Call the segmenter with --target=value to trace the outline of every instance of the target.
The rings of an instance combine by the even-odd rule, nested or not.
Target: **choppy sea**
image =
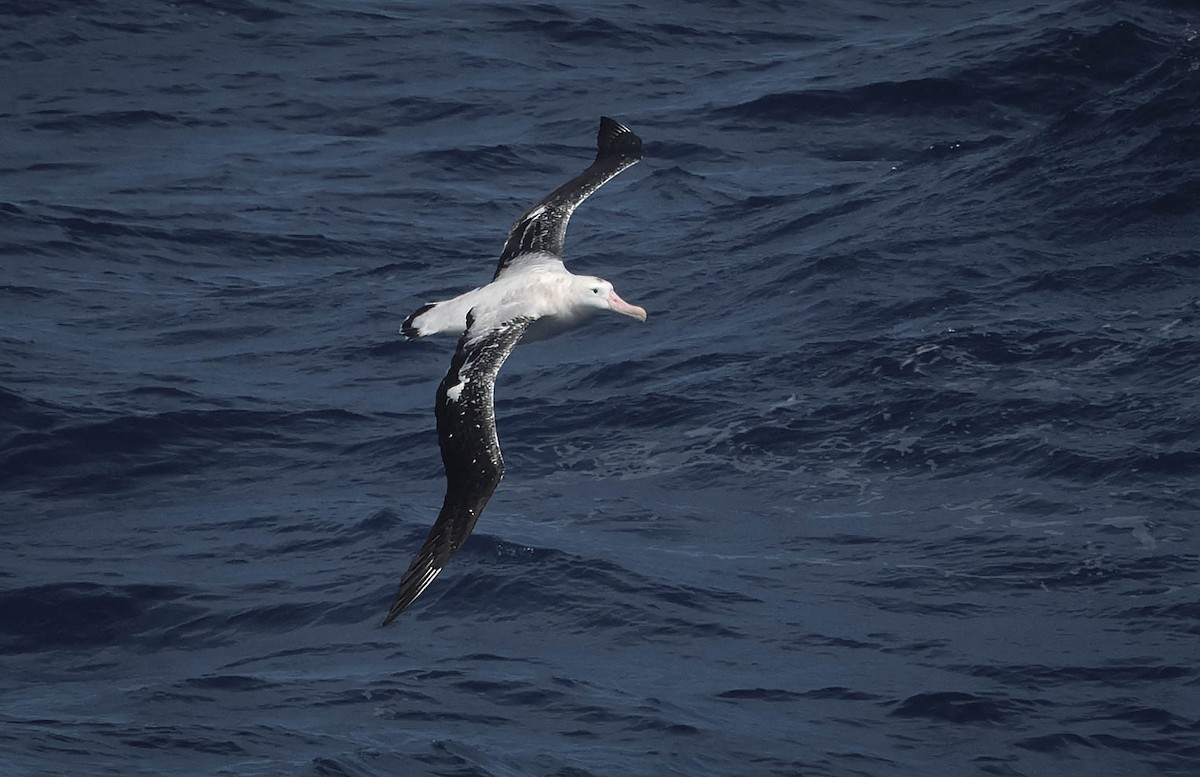
[[[0,1],[0,775],[30,775],[869,776],[1197,775],[1200,768],[1200,13],[1194,3],[1155,1],[465,2],[222,0],[46,2]],[[509,472],[469,543],[412,609],[380,629],[394,587],[439,509],[444,486],[431,406],[454,340],[402,342],[398,324],[416,306],[487,282],[512,219],[591,160],[598,116],[613,115],[645,138],[647,156],[580,207],[567,236],[569,266],[610,279],[624,298],[650,310],[646,326],[611,315],[555,340],[519,347],[499,376],[496,414]]]

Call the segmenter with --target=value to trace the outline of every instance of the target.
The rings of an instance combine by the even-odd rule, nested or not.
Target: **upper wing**
[[[440,513],[427,538],[401,580],[398,591],[383,624],[387,625],[421,594],[470,535],[480,515],[503,475],[503,462],[496,432],[494,414],[494,380],[501,366],[534,319],[530,317],[517,317],[494,326],[485,320],[478,323],[469,312],[466,330],[460,340],[448,372],[439,386],[435,408],[440,445],[447,481],[446,495]]]
[[[559,187],[531,207],[511,228],[494,277],[498,277],[517,256],[532,252],[546,252],[561,257],[567,224],[575,208],[601,186],[625,169],[640,160],[642,155],[642,140],[628,128],[608,117],[601,117],[597,139],[597,154],[594,163],[577,176]]]

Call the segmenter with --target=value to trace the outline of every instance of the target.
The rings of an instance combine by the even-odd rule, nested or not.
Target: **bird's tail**
[[[432,302],[423,305],[407,317],[403,322],[400,330],[403,335],[410,340],[416,339],[431,333],[422,324],[421,318],[440,304],[436,302]]]

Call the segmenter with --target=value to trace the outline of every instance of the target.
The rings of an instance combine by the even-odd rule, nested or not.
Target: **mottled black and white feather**
[[[504,466],[496,433],[493,403],[494,380],[502,364],[518,341],[549,338],[575,327],[598,312],[609,311],[645,322],[647,311],[622,299],[605,279],[568,272],[561,258],[565,231],[572,212],[596,189],[641,158],[642,140],[621,124],[605,116],[599,123],[596,160],[586,170],[539,201],[512,227],[493,281],[449,299],[424,304],[405,319],[400,329],[409,340],[442,333],[462,334],[448,372],[438,388],[435,410],[447,484],[443,505],[435,523],[403,577],[384,624],[389,623],[418,598],[467,539],[503,475]]]
[[[494,382],[499,369],[534,319],[519,316],[495,324],[495,315],[477,318],[468,312],[466,332],[461,337],[447,374],[438,388],[435,409],[441,451],[447,483],[443,506],[423,545],[405,573],[383,625],[387,625],[421,594],[471,534],[481,513],[502,478],[504,466],[495,426],[494,405]]]
[[[571,214],[586,198],[622,171],[639,161],[642,156],[642,140],[628,128],[608,117],[602,117],[597,136],[597,154],[594,162],[584,171],[537,202],[513,224],[501,254],[494,278],[498,278],[515,259],[523,255],[547,253],[562,257],[566,230]]]

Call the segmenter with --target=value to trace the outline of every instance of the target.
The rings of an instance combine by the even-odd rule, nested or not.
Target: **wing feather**
[[[396,596],[382,625],[390,623],[422,593],[471,534],[480,515],[501,479],[504,467],[495,427],[494,406],[494,382],[499,369],[534,319],[530,317],[515,317],[482,332],[476,332],[474,315],[468,314],[467,329],[462,336],[448,371],[438,389],[435,409],[441,452],[446,474],[447,488],[442,508],[425,541],[402,578]]]
[[[494,277],[498,277],[518,256],[531,253],[548,253],[562,257],[566,229],[573,211],[591,194],[622,171],[640,160],[642,156],[642,139],[627,128],[609,117],[601,117],[597,138],[597,154],[594,162],[584,171],[537,202],[512,225]]]

